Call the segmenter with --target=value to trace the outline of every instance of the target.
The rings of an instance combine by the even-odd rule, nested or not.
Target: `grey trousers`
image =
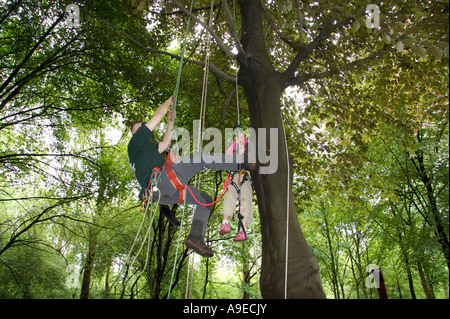
[[[207,157],[201,153],[197,153],[192,156],[181,158],[179,162],[172,163],[172,168],[181,184],[185,184],[189,182],[195,174],[206,168],[213,170],[220,170],[239,171],[244,161],[242,155],[234,155],[216,154],[212,157]],[[186,204],[195,204],[196,208],[194,215],[190,233],[193,235],[199,235],[204,236],[206,232],[206,228],[211,212],[212,206],[199,206],[188,190],[185,190],[186,194]],[[160,205],[170,205],[178,203],[179,197],[179,193],[168,178],[166,167],[164,166],[161,171],[161,178],[158,187],[161,193]],[[193,187],[189,186],[196,198],[203,203],[212,203],[213,201],[209,195]],[[154,191],[152,199],[157,200],[158,194]]]

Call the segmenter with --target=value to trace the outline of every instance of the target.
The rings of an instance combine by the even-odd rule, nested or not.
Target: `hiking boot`
[[[206,246],[203,236],[199,236],[189,234],[184,242],[187,247],[190,248],[200,255],[206,257],[213,257],[214,253],[214,252],[210,247]]]
[[[219,233],[221,235],[223,235],[230,232],[231,231],[230,226],[228,223],[223,223],[221,226]]]
[[[233,240],[233,241],[237,242],[244,241],[244,240],[248,239],[248,237],[245,231],[243,230],[241,230]]]

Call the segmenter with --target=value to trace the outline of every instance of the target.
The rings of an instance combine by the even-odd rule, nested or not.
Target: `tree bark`
[[[87,254],[85,263],[80,296],[80,299],[88,299],[90,291],[90,284],[92,271],[94,267],[95,257],[98,245],[98,241],[100,230],[97,226],[97,222],[98,216],[102,216],[101,215],[105,206],[106,198],[106,194],[107,182],[102,173],[99,171],[100,182],[96,201],[96,208],[95,213],[93,217],[93,224],[89,228],[88,236],[89,246]],[[103,141],[103,135],[101,135],[101,144]]]
[[[402,254],[404,260],[406,273],[407,273],[407,277],[410,291],[411,295],[411,299],[416,299],[416,297],[413,280],[412,274],[410,266],[409,258],[405,248],[403,247],[404,245],[402,242],[402,237],[399,233],[399,243]]]
[[[417,262],[417,268],[419,275],[421,279],[422,286],[425,293],[427,299],[435,299],[434,293],[433,290],[426,277],[422,266],[422,262]]]
[[[80,299],[89,299],[91,275],[94,265],[94,260],[97,247],[98,235],[98,231],[93,229],[92,226],[90,230],[89,243],[89,247],[84,268],[81,291],[80,295]]]
[[[251,280],[250,268],[249,263],[244,260],[246,259],[243,259],[242,269],[243,283],[242,281],[243,288],[242,299],[250,299],[250,295],[248,291],[245,288],[250,286],[250,278]]]
[[[249,107],[251,124],[253,128],[265,128],[268,135],[270,128],[278,128],[278,170],[273,174],[263,175],[253,171],[252,177],[258,202],[261,223],[262,241],[262,253],[261,291],[264,298],[325,298],[319,274],[319,268],[312,250],[307,243],[301,230],[297,215],[291,187],[287,188],[288,177],[288,159],[286,155],[286,145],[281,114],[281,97],[283,85],[283,76],[274,69],[268,55],[263,32],[261,2],[257,0],[241,0],[242,29],[241,42],[246,56],[238,58],[241,62],[238,80],[244,89]],[[285,296],[286,221],[289,215],[289,227],[287,287],[287,296]],[[289,193],[289,211],[287,214],[287,201]],[[270,141],[270,136],[266,136],[266,141]]]

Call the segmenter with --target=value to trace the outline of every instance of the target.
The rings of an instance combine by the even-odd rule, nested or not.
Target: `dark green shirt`
[[[147,187],[152,174],[152,170],[156,167],[160,167],[166,162],[162,156],[158,151],[158,143],[154,144],[151,140],[153,132],[144,124],[135,132],[128,145],[128,155],[130,164],[142,189],[139,198],[142,199],[142,195]]]

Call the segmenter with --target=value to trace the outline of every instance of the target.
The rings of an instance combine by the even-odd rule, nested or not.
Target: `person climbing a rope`
[[[204,169],[236,171],[256,169],[256,163],[245,162],[244,157],[239,155],[219,154],[213,154],[217,160],[210,163],[204,162],[201,152],[175,161],[169,152],[166,161],[161,154],[169,148],[171,141],[171,133],[175,114],[171,108],[174,104],[174,98],[170,97],[167,101],[160,105],[151,119],[147,122],[141,121],[131,124],[132,137],[128,145],[128,155],[130,164],[142,189],[139,195],[140,200],[158,200],[158,188],[161,194],[159,205],[170,205],[178,203],[197,204],[196,198],[204,203],[211,203],[212,199],[209,195],[189,185],[190,192],[186,192],[186,183],[198,172]],[[211,257],[215,254],[212,249],[205,244],[204,237],[211,210],[210,206],[197,205],[189,234],[185,240],[185,245],[201,255],[207,257]],[[168,124],[162,140],[158,143],[152,142],[151,138],[155,129],[165,116],[168,112]],[[157,183],[157,189],[151,188],[152,176]]]
[[[237,204],[238,208],[238,233],[233,240],[237,242],[249,239],[246,230],[247,225],[251,223],[253,215],[252,207],[253,193],[253,188],[250,177],[247,171],[243,170],[238,173],[232,173],[232,179],[224,199],[223,206],[223,219],[219,233],[221,235],[228,234],[231,230],[229,223],[229,219],[233,217]],[[232,154],[236,152],[243,155],[248,140],[244,134],[243,134],[238,137],[239,142],[234,141],[227,150],[225,154]]]

